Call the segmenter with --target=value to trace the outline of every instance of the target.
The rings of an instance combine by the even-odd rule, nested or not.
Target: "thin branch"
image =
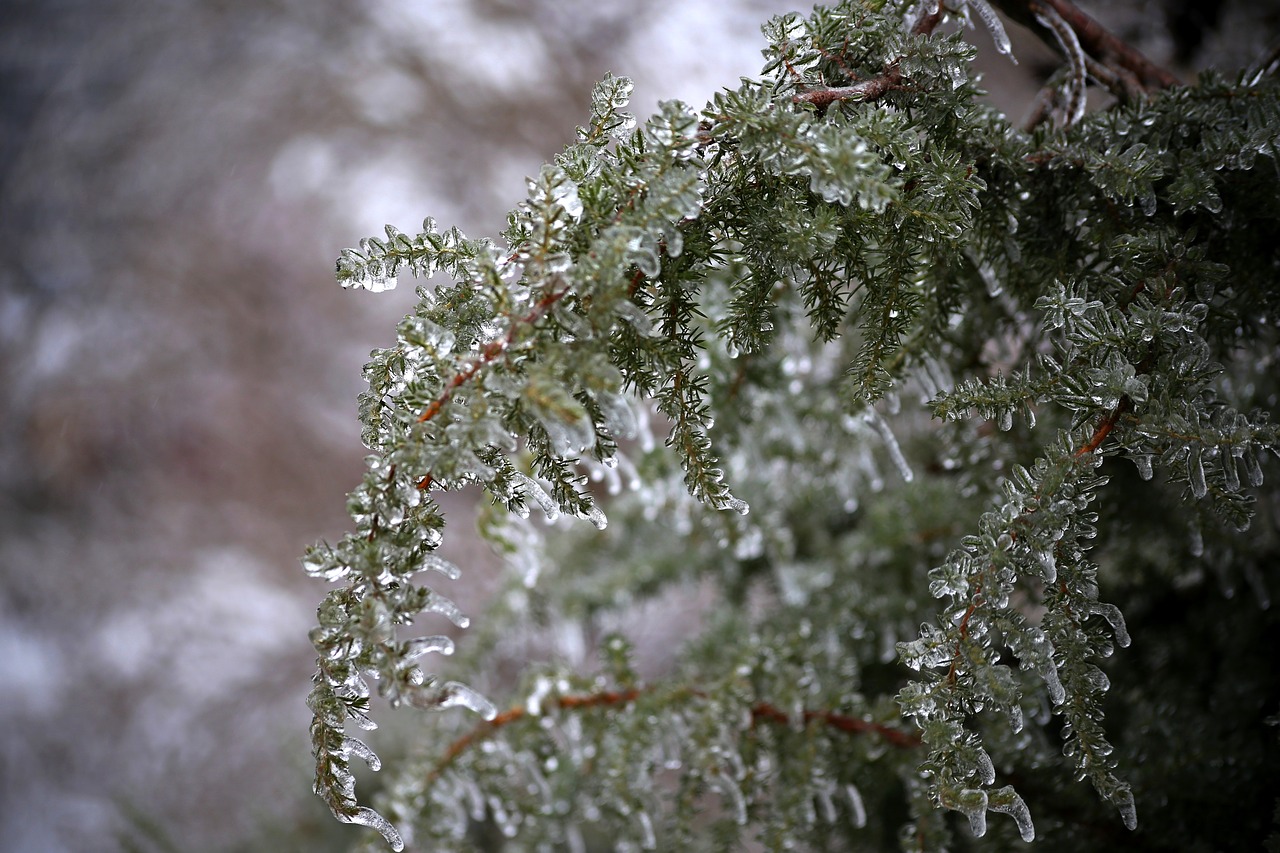
[[[425,422],[436,416],[447,402],[451,399],[456,389],[472,379],[484,366],[493,362],[513,344],[518,333],[522,327],[531,325],[547,313],[551,307],[569,293],[570,288],[566,287],[560,290],[550,292],[543,296],[527,314],[513,321],[504,337],[490,342],[482,350],[479,356],[473,360],[453,377],[437,398],[430,403],[418,418],[418,422]]]
[[[921,740],[918,735],[865,719],[832,711],[804,710],[803,719],[806,724],[818,722],[848,734],[876,734],[895,747],[907,749],[920,745]],[[474,744],[494,734],[499,730],[528,716],[526,708],[515,706],[480,724],[454,741],[445,752],[427,777],[428,784],[436,781],[451,764]],[[559,696],[550,702],[561,710],[575,710],[631,704],[653,688],[633,688],[622,691],[604,691],[590,694]],[[786,725],[792,721],[786,712],[767,702],[760,702],[751,707],[752,723],[761,722]],[[679,692],[691,697],[705,698],[705,693],[690,688]]]
[[[1122,416],[1132,408],[1132,400],[1125,394],[1115,408],[1101,421],[1088,442],[1075,452],[1074,458],[1078,459],[1085,455],[1094,451],[1100,446],[1110,434]]]
[[[1114,64],[1132,73],[1147,89],[1160,89],[1178,86],[1181,82],[1171,72],[1155,64],[1136,49],[1107,31],[1102,25],[1068,0],[1036,0],[1040,3],[1055,10],[1074,30],[1082,46],[1086,51],[1109,65]]]
[[[824,110],[833,103],[843,101],[869,101],[878,99],[890,91],[901,88],[902,76],[897,60],[885,67],[882,73],[850,86],[829,88],[798,94],[793,97],[793,102],[813,104],[820,111]],[[930,35],[941,21],[944,13],[941,2],[936,11],[921,18],[912,29],[912,34],[922,36]]]

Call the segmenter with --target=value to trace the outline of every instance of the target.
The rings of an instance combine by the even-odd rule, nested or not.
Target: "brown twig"
[[[865,719],[832,711],[806,710],[802,713],[804,724],[818,722],[848,734],[876,734],[895,747],[907,749],[920,745],[921,740],[918,735]],[[526,708],[515,706],[480,724],[454,741],[445,752],[427,777],[428,784],[436,781],[455,760],[474,744],[503,728],[528,716]],[[631,704],[652,688],[632,688],[624,691],[603,691],[591,694],[559,696],[549,702],[562,710],[575,710]],[[786,712],[767,702],[760,702],[751,707],[752,721],[787,725],[792,720]],[[706,694],[693,689],[682,692],[691,697],[704,698]]]
[[[436,416],[452,397],[456,389],[472,379],[482,367],[494,361],[507,350],[514,341],[521,328],[532,324],[542,317],[556,303],[569,293],[570,288],[566,287],[556,291],[547,292],[528,313],[512,322],[505,336],[487,344],[476,358],[452,378],[437,398],[430,403],[418,418],[418,422],[425,422]]]
[[[1035,0],[1040,3],[1051,8],[1069,24],[1075,32],[1083,49],[1109,66],[1117,66],[1131,73],[1148,89],[1162,89],[1180,85],[1180,81],[1169,71],[1157,65],[1132,46],[1113,35],[1094,19],[1068,0]]]
[[[1096,450],[1110,434],[1120,419],[1132,406],[1132,400],[1125,394],[1120,400],[1116,407],[1101,421],[1088,442],[1075,452],[1074,458],[1078,459],[1087,454]]]
[[[841,101],[869,101],[878,99],[890,91],[901,88],[902,76],[897,60],[886,66],[882,73],[849,86],[826,88],[798,94],[793,97],[793,102],[811,104],[821,111],[825,110],[830,104]],[[937,11],[920,19],[912,29],[913,35],[928,36],[942,20],[944,14],[940,3]]]

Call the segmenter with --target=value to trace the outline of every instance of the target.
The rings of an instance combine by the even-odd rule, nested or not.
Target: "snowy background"
[[[427,214],[476,236],[496,234],[525,183],[585,119],[588,92],[607,70],[637,80],[633,110],[643,117],[664,97],[702,105],[713,92],[759,70],[762,20],[798,5],[776,0],[330,0],[2,0],[0,12],[0,852],[323,849],[354,839],[311,795],[304,700],[313,666],[307,631],[325,586],[304,578],[297,559],[305,545],[345,531],[344,495],[360,478],[363,453],[354,412],[362,364],[370,348],[386,345],[413,298],[412,285],[382,296],[343,292],[332,281],[337,252],[390,223],[413,233]],[[449,594],[474,613],[495,570],[483,551],[454,535],[451,558],[474,571]],[[988,84],[1016,117],[1034,90],[997,58]],[[1037,53],[1027,48],[1021,70],[1035,70]]]

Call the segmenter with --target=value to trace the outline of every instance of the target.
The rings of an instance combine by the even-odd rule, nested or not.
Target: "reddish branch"
[[[1122,397],[1117,405],[1099,424],[1089,441],[1075,452],[1074,457],[1078,459],[1083,456],[1096,450],[1113,430],[1121,417],[1133,407],[1130,399],[1127,395]]]
[[[868,720],[831,711],[804,710],[803,715],[804,724],[818,722],[848,734],[877,734],[896,748],[913,748],[921,743],[919,736]],[[475,743],[491,735],[506,726],[525,718],[529,713],[522,707],[513,707],[476,727],[453,742],[428,776],[428,784],[437,780],[450,764]],[[633,688],[622,691],[604,691],[592,694],[561,696],[550,700],[550,704],[564,710],[569,710],[626,705],[635,701],[649,690]],[[786,725],[792,720],[784,711],[769,703],[759,702],[751,708],[753,723],[762,722]],[[687,695],[695,697],[704,697],[702,691],[688,690]]]
[[[1095,76],[1122,98],[1132,96],[1129,80],[1135,80],[1145,89],[1161,89],[1179,85],[1180,81],[1170,72],[1154,63],[1137,50],[1108,31],[1099,23],[1068,0],[999,0],[998,5],[1014,19],[1031,27],[1036,6],[1053,10],[1074,30],[1083,50],[1097,62],[1091,62]],[[793,102],[812,104],[820,111],[839,101],[873,101],[893,90],[902,88],[902,76],[898,63],[894,60],[880,74],[849,86],[828,88],[797,94]],[[943,4],[939,4],[939,11],[922,18],[913,29],[913,35],[930,35],[941,21]]]
[[[1133,75],[1148,89],[1169,88],[1180,84],[1178,79],[1170,72],[1154,63],[1134,48],[1109,32],[1099,23],[1068,0],[1033,0],[1033,2],[1020,2],[1016,4],[1029,8],[1039,4],[1052,9],[1074,30],[1082,48],[1090,55],[1095,57],[1111,68],[1119,67]],[[1007,1],[999,5],[1007,8],[1013,4]]]
[[[472,379],[482,367],[494,361],[507,350],[514,341],[522,327],[531,325],[547,313],[550,308],[570,292],[568,287],[544,294],[528,313],[512,322],[506,334],[503,338],[492,341],[483,348],[479,356],[453,377],[438,397],[432,401],[418,418],[418,422],[425,422],[436,416],[443,407],[452,397],[456,389]]]

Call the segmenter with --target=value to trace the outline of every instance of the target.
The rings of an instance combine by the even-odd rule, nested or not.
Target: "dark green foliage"
[[[764,77],[718,95],[701,114],[672,102],[641,127],[622,112],[630,87],[617,77],[601,82],[578,140],[531,182],[499,245],[437,230],[367,241],[338,260],[339,280],[380,290],[406,271],[455,279],[422,296],[391,348],[374,351],[360,408],[371,469],[349,501],[356,532],[307,553],[308,572],[339,584],[320,607],[313,732],[318,790],[339,818],[398,834],[380,815],[357,804],[348,757],[372,755],[345,727],[369,722],[369,675],[393,705],[473,708],[490,722],[444,715],[427,720],[426,752],[399,767],[378,808],[425,849],[738,849],[750,837],[771,849],[1007,849],[1034,838],[1048,849],[1243,849],[1268,837],[1277,778],[1277,624],[1268,603],[1277,567],[1276,495],[1264,487],[1264,458],[1277,450],[1276,397],[1280,86],[1262,73],[1140,96],[1050,130],[1020,131],[977,100],[968,47],[949,26],[888,3],[850,3],[771,21]],[[422,570],[458,571],[435,555],[445,525],[432,493],[468,487],[488,499],[480,530],[512,564],[512,585],[485,619],[461,684],[428,675],[413,659],[454,645],[409,626],[425,612],[468,624],[449,601],[416,580]],[[619,616],[638,603],[668,631],[686,634],[662,676],[644,678]],[[488,675],[529,639],[565,631],[598,660],[533,663],[515,691]],[[561,530],[549,538],[527,518],[535,505],[547,519],[587,518],[604,531]],[[1004,42],[986,3],[967,4]]]

